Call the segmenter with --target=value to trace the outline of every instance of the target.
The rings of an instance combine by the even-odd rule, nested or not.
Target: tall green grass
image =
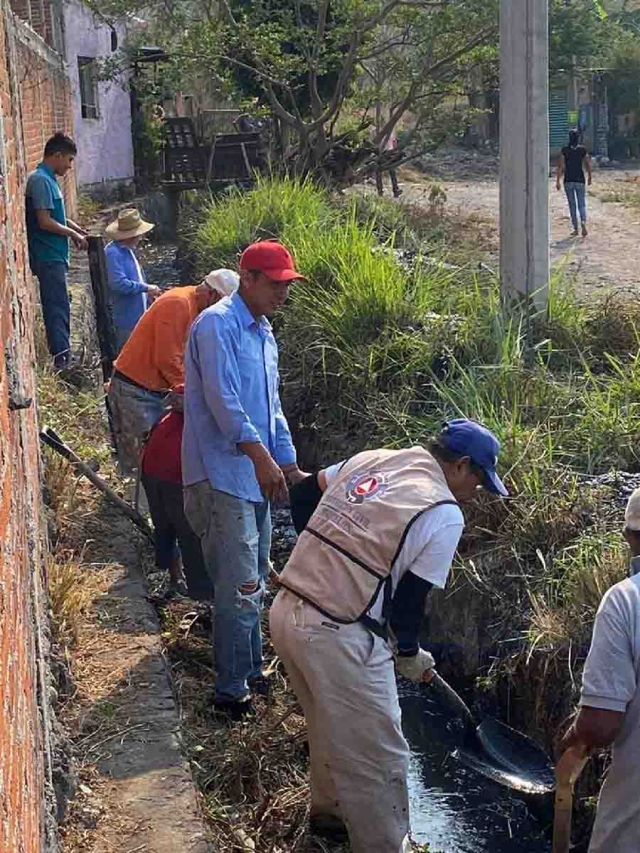
[[[398,206],[354,199],[337,201],[308,183],[264,179],[249,193],[234,192],[210,205],[194,237],[194,247],[203,269],[235,263],[242,248],[254,239],[278,238],[289,246],[308,281],[294,284],[288,305],[276,321],[281,349],[285,406],[306,466],[334,462],[366,447],[423,441],[449,417],[464,416],[478,419],[494,430],[504,444],[500,465],[514,496],[509,502],[483,500],[471,512],[456,584],[474,584],[480,571],[492,593],[488,602],[492,642],[518,638],[522,649],[581,647],[589,640],[589,621],[604,585],[622,574],[623,551],[617,531],[620,515],[610,511],[611,491],[584,487],[581,476],[617,469],[640,471],[640,373],[638,305],[610,300],[588,306],[578,302],[559,273],[552,282],[548,313],[532,320],[533,343],[521,318],[504,312],[497,278],[470,265],[452,271],[442,265],[447,253],[419,255],[410,270],[400,265],[393,251],[396,245],[419,246],[420,240]],[[455,630],[455,608],[452,603],[447,631]]]

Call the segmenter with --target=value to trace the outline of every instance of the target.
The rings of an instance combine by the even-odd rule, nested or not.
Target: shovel
[[[570,846],[574,786],[590,756],[584,747],[574,746],[566,750],[560,759],[556,767],[556,774],[557,784],[555,802],[555,809],[552,853],[568,853]]]
[[[143,532],[153,544],[154,538],[153,533],[144,517],[113,491],[106,482],[93,471],[52,428],[44,426],[39,435],[41,441],[69,461],[76,473],[85,477],[105,495],[109,501],[123,512],[136,527]]]
[[[547,755],[532,739],[494,719],[488,717],[479,723],[461,697],[438,673],[432,670],[428,685],[436,694],[465,724],[463,745],[453,754],[473,769],[504,786],[527,794],[542,795],[551,793],[555,788],[554,771]]]

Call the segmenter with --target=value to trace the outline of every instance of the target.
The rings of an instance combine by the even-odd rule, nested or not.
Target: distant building
[[[576,127],[580,130],[583,143],[594,156],[609,157],[611,111],[610,106],[610,90],[612,83],[610,76],[605,71],[595,70],[583,70],[576,75],[575,80],[568,74],[558,74],[550,80],[549,105],[550,147],[552,155],[557,155],[562,147],[567,144],[569,130]],[[571,109],[570,102],[575,101],[575,109]]]
[[[64,0],[65,56],[73,95],[74,135],[79,152],[75,168],[79,187],[85,190],[109,193],[133,181],[134,171],[130,96],[121,81],[105,82],[98,79],[99,61],[110,56],[125,40],[125,25],[117,23],[112,25],[79,0]]]

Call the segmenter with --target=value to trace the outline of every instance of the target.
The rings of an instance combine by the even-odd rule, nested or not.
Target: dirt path
[[[640,296],[640,208],[630,208],[618,203],[604,203],[600,196],[610,190],[633,186],[638,172],[619,170],[594,171],[594,182],[588,197],[589,235],[587,239],[570,237],[571,224],[564,192],[556,192],[554,182],[550,180],[550,232],[551,261],[554,266],[564,263],[568,272],[578,277],[580,294],[587,296],[597,295],[610,288],[623,289]],[[497,175],[471,175],[462,179],[446,173],[436,176],[442,183],[448,198],[447,209],[452,212],[458,210],[463,214],[476,213],[496,225],[499,218],[499,185]],[[417,178],[414,172],[411,180],[403,183],[403,199],[420,205],[426,199],[425,185],[430,183],[429,177]],[[495,244],[496,255],[499,247]]]

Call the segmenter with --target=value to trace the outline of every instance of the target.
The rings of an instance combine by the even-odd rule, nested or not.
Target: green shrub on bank
[[[420,242],[399,208],[357,198],[337,201],[311,185],[286,180],[260,182],[253,192],[232,194],[210,206],[193,242],[203,269],[236,263],[238,252],[252,240],[273,237],[289,245],[308,281],[294,284],[288,307],[278,319],[285,403],[305,465],[333,463],[365,447],[422,441],[448,418],[464,415],[485,422],[503,440],[502,466],[515,498],[507,503],[483,500],[473,511],[451,600],[463,585],[486,598],[485,632],[478,645],[515,639],[532,655],[537,649],[582,647],[589,640],[589,624],[603,587],[621,575],[624,558],[618,535],[619,514],[610,510],[611,490],[584,488],[580,476],[616,469],[640,470],[640,367],[637,305],[610,301],[590,306],[578,304],[559,276],[552,282],[548,316],[534,318],[530,330],[519,317],[504,315],[497,278],[474,267],[448,268],[446,254],[418,256],[409,270],[401,265],[393,251],[397,240],[406,248]],[[450,640],[457,616],[453,612],[445,628]]]
[[[345,454],[361,447],[360,425],[366,423],[366,441],[402,442],[420,437],[438,427],[443,418],[463,414],[479,418],[493,428],[504,441],[508,465],[521,459],[544,466],[561,465],[583,472],[602,472],[612,467],[638,470],[640,382],[636,318],[632,309],[609,302],[589,309],[579,305],[557,280],[552,283],[549,316],[534,321],[535,347],[525,347],[526,329],[518,317],[504,318],[497,279],[489,274],[445,267],[443,257],[417,257],[411,272],[400,265],[394,256],[395,232],[380,244],[375,203],[358,198],[335,205],[327,194],[308,183],[263,180],[252,193],[234,192],[209,208],[194,240],[203,269],[236,262],[240,249],[255,239],[276,237],[290,246],[309,282],[294,284],[288,308],[278,322],[282,324],[283,370],[303,429],[314,423],[319,428],[318,461],[324,461],[325,426],[342,429]],[[382,202],[382,219],[390,223],[389,202]],[[400,229],[401,212],[394,214]]]

